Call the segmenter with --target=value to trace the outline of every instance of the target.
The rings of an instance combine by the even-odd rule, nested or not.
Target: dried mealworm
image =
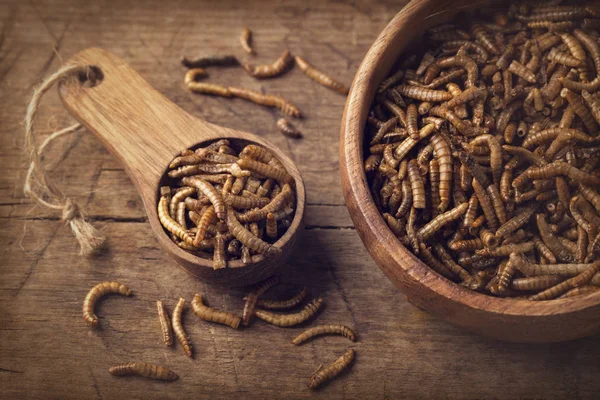
[[[439,162],[440,180],[439,190],[440,200],[439,211],[443,212],[447,209],[450,199],[450,194],[452,183],[452,177],[453,173],[452,164],[452,159],[450,146],[442,135],[434,135],[431,140],[433,146],[435,159]]]
[[[109,373],[114,376],[126,376],[135,375],[158,380],[173,381],[179,379],[179,376],[174,372],[164,367],[153,364],[140,362],[131,362],[114,365],[109,369]]]
[[[529,300],[537,301],[544,300],[549,300],[557,297],[570,290],[587,284],[600,269],[600,264],[594,264],[588,268],[588,269],[576,276],[566,280],[535,295],[529,297]]]
[[[437,243],[432,247],[434,251],[442,263],[447,269],[460,278],[461,282],[468,287],[470,285],[474,283],[473,277],[464,269],[453,260],[451,256],[441,244]]]
[[[272,255],[279,254],[281,250],[258,238],[241,225],[231,208],[227,214],[226,222],[230,231],[236,239],[237,239],[245,246],[260,254]]]
[[[537,207],[534,205],[525,207],[519,211],[516,215],[506,222],[499,227],[495,234],[497,237],[502,238],[515,231],[527,223],[531,218],[535,212]]]
[[[224,55],[222,56],[203,56],[195,58],[190,58],[183,56],[181,59],[181,64],[187,68],[202,68],[214,66],[235,66],[239,64],[239,62],[235,56],[231,55]]]
[[[227,211],[226,213],[225,203],[221,194],[208,182],[201,179],[196,178],[192,177],[185,177],[181,180],[184,184],[196,187],[199,191],[209,198],[211,202],[215,209],[217,216],[220,220],[225,220]]]
[[[600,178],[594,175],[585,172],[563,161],[554,161],[553,163],[540,167],[532,167],[526,170],[513,181],[512,186],[518,189],[522,188],[528,180],[543,179],[561,176],[565,176],[571,179],[572,181],[581,183],[587,185],[600,185]]]
[[[228,90],[233,96],[253,102],[257,104],[280,109],[284,114],[298,118],[302,117],[302,114],[298,107],[282,97],[274,95],[269,95],[246,89],[234,87],[229,87]]]
[[[480,184],[478,180],[474,178],[472,182],[472,186],[475,194],[477,197],[488,224],[492,230],[496,230],[499,225],[493,205],[489,195],[483,188]]]
[[[158,206],[158,217],[161,224],[166,230],[179,238],[189,245],[193,245],[193,239],[182,226],[177,223],[169,214],[167,197],[163,196],[160,200]]]
[[[489,248],[493,248],[497,247],[499,243],[499,239],[490,231],[487,229],[482,229],[479,233],[481,241],[484,246]]]
[[[574,256],[570,253],[558,239],[550,230],[550,228],[543,215],[538,213],[536,216],[536,221],[539,233],[542,240],[546,246],[550,249],[557,259],[563,262],[574,262],[575,260]]]
[[[327,381],[331,380],[337,376],[345,369],[349,367],[353,360],[355,356],[355,351],[352,349],[348,349],[346,353],[339,358],[332,364],[324,369],[320,367],[310,379],[307,385],[310,389],[315,389]]]
[[[134,293],[124,285],[117,282],[103,282],[93,287],[87,294],[83,302],[83,319],[94,328],[98,326],[98,318],[95,314],[94,310],[96,302],[105,295],[110,293],[114,293],[127,296],[130,296]]]
[[[349,90],[346,86],[330,77],[330,76],[316,69],[300,56],[294,56],[296,63],[301,70],[309,77],[318,83],[339,93],[344,95],[348,94]]]
[[[220,311],[205,305],[200,294],[196,293],[191,303],[193,311],[199,318],[206,321],[213,322],[229,326],[234,329],[238,329],[241,322],[241,317],[229,312]]]
[[[443,227],[452,222],[458,219],[465,214],[468,207],[468,203],[462,203],[451,210],[439,215],[433,219],[425,225],[418,231],[417,235],[419,239],[425,241],[438,231]]]
[[[213,262],[213,269],[216,270],[225,268],[227,264],[227,259],[225,245],[225,241],[224,236],[217,232],[214,239]]]
[[[292,340],[292,344],[299,345],[309,340],[314,337],[321,335],[327,335],[331,334],[344,336],[352,341],[356,341],[356,336],[352,329],[344,325],[319,325],[308,329],[303,332],[294,339]]]
[[[162,333],[163,341],[166,346],[169,347],[173,345],[173,334],[171,324],[166,310],[162,301],[158,300],[156,303],[157,305],[158,315]]]
[[[270,178],[274,179],[282,184],[291,183],[293,180],[292,176],[283,169],[279,168],[254,160],[246,158],[242,158],[237,161],[237,164],[243,169],[252,171],[260,175]]]
[[[443,102],[448,101],[452,99],[452,95],[448,92],[440,90],[435,90],[417,86],[400,85],[396,87],[396,88],[403,96],[414,99],[422,101],[433,102]]]
[[[284,310],[293,308],[300,304],[306,296],[307,292],[306,286],[295,295],[289,299],[280,301],[274,300],[259,299],[255,305],[263,309],[272,310]],[[247,300],[246,296],[243,300]]]
[[[256,306],[258,300],[260,296],[268,290],[276,285],[280,283],[278,275],[273,277],[269,278],[257,285],[255,289],[248,295],[245,303],[242,315],[242,321],[245,326],[249,323],[254,313]]]
[[[558,297],[559,299],[564,298],[568,298],[585,295],[587,294],[594,293],[600,291],[600,288],[595,286],[588,285],[584,285],[570,290]]]
[[[414,140],[419,140],[420,137],[418,127],[418,113],[417,106],[413,103],[408,106],[406,113],[407,119],[407,123],[406,127],[408,132],[409,137],[410,137]]]
[[[418,165],[416,160],[411,160],[408,164],[408,171],[409,179],[411,184],[413,203],[413,207],[420,209],[424,209],[426,206],[426,199],[425,192],[424,183],[419,171]]]
[[[293,59],[290,53],[287,49],[271,64],[253,66],[246,62],[241,65],[251,76],[259,79],[276,77],[282,74],[289,68],[291,64]]]
[[[186,87],[191,91],[196,93],[207,94],[224,97],[231,97],[232,93],[228,88],[218,84],[202,82],[197,82],[193,81],[186,84]]]
[[[252,33],[249,28],[245,27],[244,27],[240,35],[240,44],[242,48],[246,53],[251,54],[256,54],[251,46],[252,34]]]
[[[169,205],[169,215],[174,219],[176,218],[177,214],[178,203],[185,200],[188,197],[197,192],[197,189],[192,187],[184,187],[172,196]]]
[[[322,297],[318,297],[307,304],[300,312],[288,314],[277,314],[260,309],[256,309],[255,315],[262,320],[276,326],[285,327],[290,327],[301,323],[313,317],[317,312],[323,301]]]
[[[514,279],[511,283],[511,288],[515,290],[528,291],[537,291],[544,290],[551,287],[556,285],[561,282],[565,278],[559,276],[553,275],[542,275],[544,276],[527,277]]]
[[[495,248],[486,248],[475,251],[475,254],[484,257],[504,257],[508,256],[512,253],[518,253],[520,252],[525,253],[533,250],[534,246],[534,242],[523,242],[521,243],[513,243],[499,246]]]
[[[420,140],[422,140],[432,134],[436,129],[434,124],[428,124],[422,128],[419,132],[419,140],[416,140],[410,137],[407,138],[395,148],[394,155],[397,160],[401,161]]]
[[[182,313],[185,303],[185,299],[182,297],[180,297],[176,306],[172,314],[172,325],[175,335],[182,347],[187,356],[191,358],[192,356],[192,346],[186,333],[183,328],[181,319],[182,317]]]
[[[302,133],[288,121],[283,118],[279,118],[281,119],[278,119],[276,124],[279,129],[284,135],[285,136],[296,139],[301,138],[303,137]]]

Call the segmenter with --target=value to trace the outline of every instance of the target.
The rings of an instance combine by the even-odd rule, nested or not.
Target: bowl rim
[[[340,150],[340,170],[345,201],[354,224],[365,246],[378,265],[391,280],[390,273],[399,272],[414,285],[420,286],[425,292],[419,295],[425,298],[443,298],[460,306],[465,306],[474,311],[482,311],[503,316],[530,317],[539,317],[580,312],[592,307],[600,307],[600,291],[583,296],[545,301],[534,301],[495,297],[479,293],[463,287],[441,276],[419,259],[403,245],[391,231],[375,206],[363,167],[363,155],[364,129],[368,111],[373,99],[376,87],[387,74],[410,40],[398,39],[406,22],[412,19],[430,21],[419,28],[424,31],[428,26],[432,26],[455,14],[468,1],[454,2],[454,9],[443,9],[449,5],[453,5],[453,1],[413,0],[399,11],[383,30],[368,51],[356,73],[345,107],[341,125]],[[388,271],[385,263],[393,263],[400,271]],[[429,10],[433,8],[438,11],[432,16]],[[390,67],[379,68],[382,62]],[[371,249],[367,244],[368,240],[371,244]]]

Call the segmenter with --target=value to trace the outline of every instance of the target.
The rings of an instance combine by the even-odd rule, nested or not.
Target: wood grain
[[[350,214],[360,236],[369,252],[383,271],[408,297],[416,305],[443,319],[475,332],[504,340],[519,342],[552,342],[576,339],[600,332],[600,293],[570,300],[562,299],[549,302],[536,302],[498,298],[478,293],[453,283],[436,273],[402,245],[396,236],[390,230],[374,204],[363,167],[363,149],[365,121],[377,87],[390,70],[402,52],[428,28],[449,20],[457,13],[459,5],[479,6],[481,2],[459,1],[416,0],[407,5],[384,29],[368,52],[358,70],[342,119],[340,155],[342,186]]]
[[[448,399],[559,399],[570,398],[593,399],[600,397],[600,345],[597,337],[562,344],[516,345],[476,336],[433,317],[410,304],[375,265],[354,230],[339,185],[337,144],[340,120],[345,98],[310,81],[297,68],[269,83],[257,82],[238,69],[209,70],[211,81],[270,91],[291,98],[308,116],[297,124],[307,135],[297,142],[283,137],[275,127],[278,114],[244,102],[193,95],[184,90],[179,55],[237,51],[239,30],[245,24],[254,30],[257,60],[268,61],[280,55],[283,44],[348,85],[374,39],[402,6],[403,2],[288,1],[282,2],[120,1],[92,2],[61,1],[0,3],[0,23],[5,33],[0,48],[0,163],[5,171],[0,176],[0,275],[0,397],[10,399],[209,398],[213,399],[248,398]],[[80,259],[75,240],[56,214],[33,206],[21,193],[26,166],[22,150],[22,121],[32,84],[61,65],[52,48],[56,42],[64,60],[90,46],[104,47],[125,60],[155,88],[191,114],[221,126],[256,133],[281,147],[300,169],[307,189],[306,230],[282,280],[309,287],[310,296],[324,295],[326,306],[315,323],[344,323],[354,328],[358,334],[357,358],[350,371],[313,394],[304,385],[319,364],[332,362],[349,347],[345,338],[323,337],[297,348],[289,342],[307,326],[282,330],[256,321],[250,330],[238,331],[203,323],[188,309],[182,318],[198,354],[190,361],[177,346],[169,350],[162,345],[154,301],[163,298],[170,313],[181,294],[190,302],[194,292],[203,292],[212,306],[239,312],[243,306],[242,291],[213,288],[192,278],[162,251],[151,230],[139,195],[121,165],[89,131],[56,144],[47,158],[56,183],[83,204],[88,217],[108,236],[109,251],[99,258]],[[104,329],[92,333],[81,321],[81,301],[92,284],[115,279],[131,285],[136,294],[130,298],[109,297],[102,301],[97,311]],[[116,379],[106,372],[112,364],[132,360],[153,362],[172,368],[182,379],[172,384],[136,379]],[[55,92],[42,104],[38,128],[47,133],[71,122]],[[293,294],[296,288],[290,286],[283,296]],[[65,158],[57,167],[55,160]]]

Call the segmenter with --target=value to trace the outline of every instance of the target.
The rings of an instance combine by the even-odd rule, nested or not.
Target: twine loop
[[[24,185],[24,195],[36,201],[39,205],[62,212],[62,219],[71,229],[80,246],[80,255],[90,255],[103,247],[105,243],[105,238],[103,234],[86,221],[78,205],[70,198],[65,195],[50,182],[42,161],[43,152],[51,142],[64,135],[71,134],[82,128],[81,124],[76,124],[51,134],[47,137],[38,149],[35,140],[34,122],[42,97],[55,83],[74,76],[87,78],[92,84],[96,84],[99,77],[95,67],[73,64],[64,66],[45,80],[35,89],[27,109],[25,120],[25,150],[29,160],[29,166]]]

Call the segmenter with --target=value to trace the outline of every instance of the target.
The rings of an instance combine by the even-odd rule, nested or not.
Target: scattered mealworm
[[[258,318],[273,325],[284,327],[290,327],[301,323],[313,317],[317,312],[323,301],[322,297],[318,297],[307,304],[304,309],[297,313],[287,314],[277,314],[260,309],[256,309],[255,314]]]
[[[179,379],[179,376],[174,372],[164,367],[153,364],[140,362],[130,362],[126,363],[118,364],[109,368],[109,374],[116,376],[124,376],[135,375],[158,380],[173,381]]]
[[[346,353],[339,358],[333,363],[329,366],[325,368],[320,367],[310,379],[308,385],[309,389],[315,389],[327,381],[332,379],[339,375],[343,370],[349,367],[353,360],[355,356],[355,351],[352,349],[348,349]]]
[[[247,297],[244,307],[242,315],[242,322],[246,327],[254,314],[257,302],[260,296],[268,290],[278,284],[279,284],[279,276],[273,276],[257,285],[254,291],[251,292]]]
[[[187,68],[202,68],[214,66],[235,66],[239,64],[239,62],[235,56],[231,55],[225,55],[223,56],[203,56],[195,58],[190,58],[183,56],[181,59],[181,64]]]
[[[285,49],[278,59],[271,64],[254,66],[246,62],[242,64],[242,67],[252,76],[256,78],[271,78],[276,77],[284,73],[290,66],[293,59],[290,54],[289,50]]]
[[[163,337],[164,344],[168,347],[173,345],[173,334],[170,320],[169,318],[163,302],[157,299],[157,307],[159,319],[160,324]]]
[[[306,286],[295,295],[287,300],[278,301],[274,300],[267,300],[259,299],[255,305],[263,309],[272,310],[281,310],[290,309],[295,307],[303,301],[306,296],[307,292]],[[247,300],[246,296],[243,300]]]
[[[270,95],[242,88],[234,87],[228,87],[227,90],[233,96],[253,102],[257,104],[280,109],[285,114],[298,118],[302,117],[302,114],[298,107],[282,97],[274,95]]]
[[[182,297],[180,297],[176,306],[172,314],[172,327],[176,337],[178,340],[187,356],[191,358],[192,356],[192,346],[189,340],[189,338],[184,329],[181,320],[183,308],[186,300]]]
[[[110,293],[114,293],[127,296],[130,296],[134,293],[124,285],[117,282],[102,282],[91,289],[87,294],[83,302],[83,319],[94,328],[98,326],[98,318],[95,314],[94,310],[96,302],[105,295]]]
[[[326,74],[316,69],[300,56],[294,56],[296,63],[301,70],[309,77],[318,83],[335,91],[341,94],[348,95],[349,89],[341,83],[335,80]]]
[[[203,303],[201,294],[196,293],[192,301],[191,305],[194,312],[197,316],[203,320],[217,323],[229,326],[234,329],[238,329],[241,322],[241,317],[231,313],[217,310],[213,308],[207,306]]]
[[[302,138],[302,133],[290,123],[290,122],[283,118],[278,119],[278,120],[276,124],[279,129],[284,135],[288,137],[297,139],[298,138]]]
[[[346,337],[352,341],[356,341],[356,336],[354,332],[348,327],[344,325],[320,325],[308,329],[292,340],[292,344],[299,345],[308,340],[316,336],[330,334],[340,335]]]
[[[251,46],[252,34],[252,33],[249,28],[245,27],[244,27],[240,35],[240,43],[242,48],[246,53],[251,54],[256,54]]]

